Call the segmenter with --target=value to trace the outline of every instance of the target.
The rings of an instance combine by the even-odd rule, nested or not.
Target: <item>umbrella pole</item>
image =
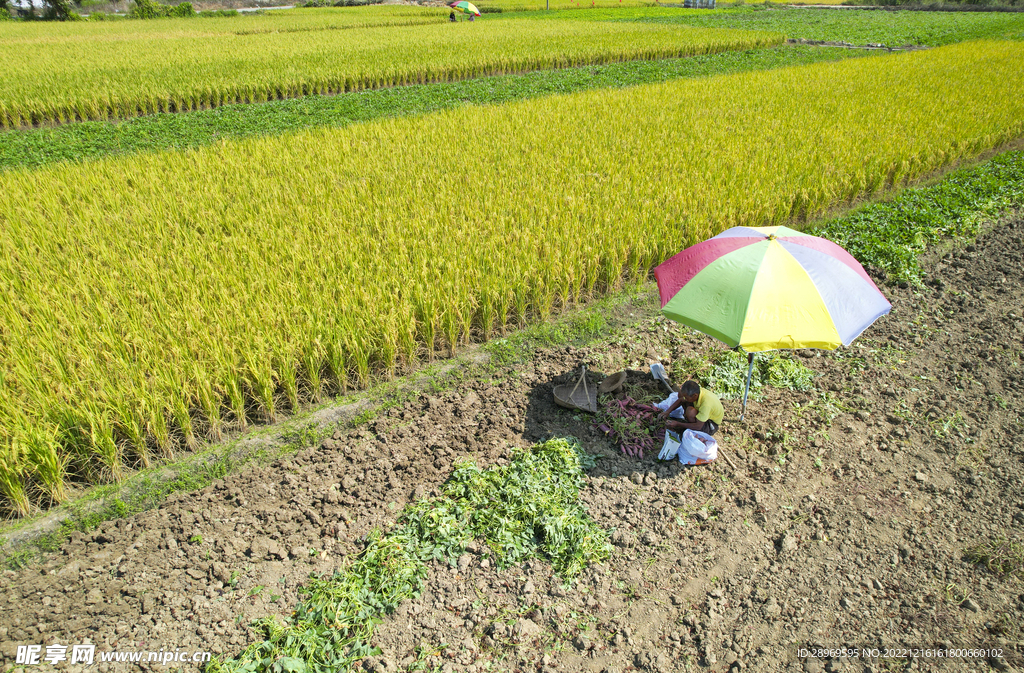
[[[748,373],[747,373],[745,389],[743,399],[741,413],[739,417],[739,421],[743,421],[749,390],[754,360],[754,353],[748,353]]]

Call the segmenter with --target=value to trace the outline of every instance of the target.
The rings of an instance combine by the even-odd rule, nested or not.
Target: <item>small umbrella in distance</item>
[[[464,0],[460,0],[460,1],[449,4],[450,7],[464,13],[473,15],[474,16],[480,16],[479,10],[471,3]]]
[[[782,226],[768,227],[735,227],[679,253],[655,268],[663,315],[717,339],[732,347],[741,347],[748,352],[748,371],[740,421],[745,411],[755,353],[767,350],[809,348],[833,349],[848,345],[879,317],[888,313],[892,306],[852,256],[833,242]]]

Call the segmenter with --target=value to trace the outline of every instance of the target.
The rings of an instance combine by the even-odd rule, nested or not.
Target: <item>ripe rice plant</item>
[[[5,77],[0,80],[0,128],[130,117],[158,112],[188,111],[226,105],[394,86],[458,80],[489,75],[633,60],[689,56],[780,44],[782,34],[633,23],[507,19],[455,26],[444,22],[446,15],[436,10],[402,8],[404,12],[384,15],[394,22],[431,20],[431,24],[356,28],[349,17],[344,30],[327,30],[339,26],[303,15],[239,32],[241,24],[218,18],[200,22],[172,20],[158,22],[165,30],[127,31],[137,22],[77,23],[51,34],[29,27],[0,28],[0,59],[5,65]],[[360,20],[371,20],[365,9]]]
[[[537,317],[640,276],[678,250],[731,226],[775,224],[814,217],[830,206],[909,180],[1024,135],[1023,43],[978,42],[913,53],[576,94],[222,144],[181,153],[167,152],[6,173],[0,208],[0,490],[12,512],[54,499],[53,461],[29,443],[47,442],[68,474],[85,480],[118,479],[123,470],[169,454],[227,425],[272,418],[318,390],[339,391],[433,354]]]

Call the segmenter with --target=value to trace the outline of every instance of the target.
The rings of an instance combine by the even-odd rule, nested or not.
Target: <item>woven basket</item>
[[[585,411],[591,413],[596,413],[598,408],[597,403],[598,388],[586,380],[586,370],[584,365],[579,379],[573,384],[567,384],[556,386],[553,391],[554,401],[560,406],[571,409]]]
[[[605,394],[614,392],[620,388],[621,388],[627,377],[627,371],[621,371],[607,376],[604,380],[602,380],[598,387],[599,394]]]

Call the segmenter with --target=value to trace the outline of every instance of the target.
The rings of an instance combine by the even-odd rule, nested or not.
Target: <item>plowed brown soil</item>
[[[611,530],[615,551],[607,563],[589,568],[571,587],[564,587],[542,559],[499,572],[472,550],[453,565],[434,564],[423,596],[405,603],[379,627],[374,641],[384,653],[362,663],[369,670],[404,670],[416,664],[416,646],[424,645],[427,665],[447,671],[676,671],[699,666],[711,670],[981,670],[1023,667],[1024,569],[1019,558],[1000,573],[972,562],[964,550],[1004,538],[1024,542],[1022,326],[1024,322],[1024,221],[997,227],[968,248],[933,261],[933,284],[922,290],[885,288],[895,308],[848,349],[832,354],[798,353],[817,374],[814,393],[769,389],[766,399],[749,405],[746,424],[724,423],[719,437],[726,460],[695,468],[625,457],[592,424],[592,418],[558,408],[551,401],[551,387],[583,361],[604,372],[709,351],[715,344],[658,319],[649,301],[637,306],[634,325],[591,347],[539,350],[525,364],[496,369],[434,394],[420,394],[365,424],[272,465],[225,478],[200,492],[177,496],[158,509],[74,537],[42,565],[3,573],[0,638],[5,669],[12,669],[18,645],[94,642],[99,650],[207,650],[226,658],[253,640],[250,621],[272,614],[289,615],[310,572],[331,572],[360,549],[360,539],[375,526],[388,527],[403,505],[438,488],[461,456],[488,465],[505,458],[509,449],[555,435],[574,435],[599,458],[582,495],[595,519]],[[1001,655],[967,659],[885,658],[885,647],[995,648]],[[799,647],[879,647],[880,659],[799,657]],[[127,670],[128,664],[75,667],[62,663],[56,670]]]

